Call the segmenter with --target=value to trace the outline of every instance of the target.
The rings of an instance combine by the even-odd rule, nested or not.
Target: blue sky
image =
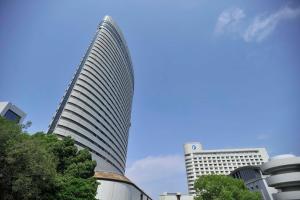
[[[286,153],[300,154],[299,142],[300,138],[300,89],[300,55],[299,37],[300,33],[300,1],[257,1],[165,0],[132,0],[126,1],[72,0],[30,1],[1,0],[0,7],[0,101],[11,101],[28,113],[27,120],[34,122],[29,131],[46,131],[61,98],[96,30],[97,25],[106,14],[111,15],[117,22],[125,35],[133,60],[135,75],[135,87],[127,166],[127,175],[156,199],[161,192],[187,192],[186,181],[183,160],[183,143],[190,141],[200,141],[206,149],[246,147],[266,147],[271,156]]]

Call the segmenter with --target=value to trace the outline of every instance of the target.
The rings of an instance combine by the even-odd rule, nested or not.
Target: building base
[[[97,192],[96,199],[103,200],[152,200],[145,192],[138,187],[126,177],[122,175],[109,172],[95,172],[95,176],[100,184],[98,187]]]

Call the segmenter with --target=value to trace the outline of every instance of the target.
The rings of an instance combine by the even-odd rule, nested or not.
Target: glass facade
[[[14,121],[17,123],[19,123],[19,122],[21,118],[21,116],[20,116],[11,110],[10,109],[8,110],[7,111],[4,115],[5,118],[9,120]]]

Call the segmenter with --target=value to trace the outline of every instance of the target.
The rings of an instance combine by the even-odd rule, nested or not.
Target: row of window
[[[109,103],[106,98],[106,97],[110,98],[104,91],[104,96],[103,94],[99,94],[101,93],[94,87],[96,86],[91,85],[91,83],[89,83],[85,80],[81,78],[77,79],[79,80],[93,89],[100,96],[105,100],[107,105],[109,105],[109,106],[113,112],[115,112],[116,115],[121,114],[117,112],[116,113],[115,108],[114,110],[115,106],[114,105],[114,108],[111,106],[116,104],[115,103],[115,102],[110,101]],[[91,78],[88,77],[88,76],[81,74],[89,80],[87,81],[92,81]],[[120,141],[123,142],[124,147],[125,145],[125,141],[123,140]],[[94,84],[95,84],[97,83],[92,83]],[[97,87],[99,87],[98,84]],[[90,93],[92,92],[90,91],[89,91]],[[78,82],[77,84],[79,84]],[[93,92],[92,94],[94,94]],[[101,103],[103,103],[102,101]],[[123,137],[122,139],[124,139]],[[81,87],[81,84],[80,85]]]
[[[114,167],[120,172],[123,173],[123,171],[119,168],[112,162],[107,158],[97,152],[90,148],[77,141],[75,141],[75,144],[82,147],[83,148],[87,149],[91,152],[95,154],[110,164]]]
[[[207,164],[195,164],[196,169],[198,168],[196,167],[209,166],[224,166],[239,165],[246,165],[244,164],[251,165],[258,165],[263,163],[261,162],[250,162],[252,163],[248,162],[247,163],[243,162],[241,163],[239,162],[235,163],[223,163]]]
[[[198,164],[199,162],[199,164],[206,163],[222,163],[220,164],[224,163],[223,164],[229,163],[244,162],[251,162],[249,161],[254,162],[263,161],[263,160],[261,157],[260,159],[258,158],[254,159],[242,159],[226,160],[207,160],[201,161],[203,160],[195,161],[194,160],[194,164],[192,161],[186,162],[186,165]]]
[[[217,156],[222,155],[226,155],[231,154],[229,155],[236,154],[244,154],[242,155],[251,154],[256,154],[260,152],[258,151],[260,150],[256,149],[251,150],[253,149],[249,150],[233,150],[217,151],[213,152],[209,151],[205,152],[206,151],[196,152],[192,154],[197,155],[213,155]]]
[[[131,94],[129,93],[128,92],[124,94],[124,93],[123,89],[122,92],[120,89],[120,91],[116,93],[114,90],[116,97],[119,97],[118,100],[121,104],[122,102],[122,108],[126,110],[125,114],[128,113],[129,108],[129,104],[127,104],[125,103],[131,100],[129,98],[128,100],[128,95],[125,96],[125,94]],[[97,40],[94,45],[94,51],[95,51],[99,54],[101,53],[98,51],[106,51],[105,48],[104,48],[97,43]],[[119,66],[120,64],[120,63],[118,64],[114,64],[114,68],[124,68],[123,66]],[[124,76],[123,79],[124,81],[128,82],[129,77],[127,75],[126,79]],[[127,119],[128,121],[128,115],[126,115]],[[116,73],[120,73],[119,71]],[[123,101],[126,100],[125,102]],[[128,85],[127,83],[126,85]],[[101,47],[103,48],[100,48]],[[121,95],[123,96],[120,96]]]
[[[95,70],[93,71],[97,71],[97,74],[100,77],[105,80],[106,79],[108,79],[105,74],[100,68],[100,67],[96,65],[93,61],[87,60],[88,61],[85,65],[89,67],[89,68]],[[114,121],[109,117],[111,121],[117,129],[121,132],[125,132],[125,127],[121,126],[119,122],[114,118],[117,121]],[[116,89],[112,83],[110,83],[109,85],[108,83],[108,88],[109,86],[112,91],[113,91],[117,90]],[[114,89],[114,90],[111,88],[112,86]],[[99,69],[100,71],[99,73],[98,71]],[[102,76],[103,75],[105,76]]]
[[[125,56],[127,61],[131,61],[129,56],[128,54],[129,50],[128,52],[125,41],[123,41],[114,26],[108,23],[104,23],[103,25],[103,29],[106,30],[112,34],[114,39],[118,41],[116,42],[123,51],[124,52],[126,52]],[[130,67],[131,71],[132,76],[133,74],[132,67],[131,69]]]
[[[118,123],[117,119],[115,119],[121,117],[116,114],[118,113],[111,111],[113,110],[109,108],[108,105],[111,107],[111,105],[103,101],[103,98],[102,94],[101,96],[95,94],[95,93],[90,90],[92,89],[90,89],[84,85],[79,82],[77,82],[76,85],[77,86],[81,88],[89,93],[88,96],[92,96],[98,101],[96,102],[100,102],[101,107],[104,107],[106,111],[108,111],[111,115],[117,122]],[[83,82],[85,82],[81,80],[81,79],[79,80]],[[102,97],[102,98],[99,98],[101,97]],[[124,126],[125,128],[125,125]]]
[[[194,181],[195,178],[197,178],[202,175],[214,175],[212,174],[226,175],[230,174],[231,171],[229,170],[220,170],[218,171],[205,171],[197,173],[197,175],[195,176],[188,176],[189,181]]]
[[[102,60],[102,57],[97,56],[96,54],[92,52],[89,58],[86,63],[86,66],[89,62],[90,63],[94,65],[98,68],[100,69],[100,65],[102,70],[101,70],[104,76],[106,76],[106,82],[107,80],[117,93],[122,93],[123,95],[122,99],[123,98],[126,101],[131,101],[131,95],[129,95],[127,94],[126,98],[125,98],[123,90],[120,90],[117,83],[113,77],[111,70],[107,71],[109,68],[113,68],[113,66],[111,65],[109,65]],[[120,119],[119,119],[121,124],[123,121],[123,125],[126,127],[124,123],[125,122]],[[103,67],[103,63],[105,66],[107,67]],[[101,61],[101,62],[98,60],[99,58]],[[125,119],[128,120],[129,118]],[[96,52],[95,49],[94,52]],[[119,88],[116,88],[117,87]]]
[[[252,154],[250,155],[239,155],[223,156],[195,156],[194,159],[201,159],[199,160],[204,159],[204,160],[207,159],[230,159],[237,158],[235,159],[240,158],[257,158],[257,157],[261,158],[263,156],[259,154]],[[193,159],[191,158],[187,158],[186,161],[191,160]]]
[[[96,98],[100,103],[101,101],[101,105],[103,105],[106,109],[107,111],[108,109],[106,105],[105,105],[101,99],[100,99],[86,87],[79,83],[76,83],[76,87],[77,86],[83,89],[89,93],[88,95],[85,95],[86,97],[89,96],[91,97],[92,96]],[[75,88],[73,89],[77,91],[79,91],[75,89]],[[100,108],[103,110],[103,107]],[[120,146],[124,147],[123,145]],[[83,94],[82,91],[81,94]],[[96,102],[95,104],[97,105]]]
[[[109,51],[111,52],[112,58],[115,58],[115,60],[118,60],[118,64],[121,66],[123,66],[121,74],[123,78],[124,77],[126,72],[131,78],[133,77],[128,74],[129,72],[130,74],[130,69],[128,73],[128,71],[127,68],[132,68],[128,66],[131,64],[124,58],[123,54],[125,53],[121,51],[119,47],[118,49],[115,44],[114,46],[112,39],[108,36],[105,31],[102,31],[100,36],[97,41],[96,39],[96,44],[100,45],[99,44],[98,42],[100,42],[106,47],[102,49],[105,51]],[[126,78],[125,80],[127,84],[126,85],[132,84],[130,85],[130,89],[134,89],[131,87],[134,80],[133,80]],[[115,52],[112,52],[110,51],[114,51]],[[124,72],[125,69],[125,74]],[[129,90],[132,91],[134,90]],[[122,61],[122,65],[121,63]]]
[[[210,163],[208,164],[212,163],[223,164],[231,163],[246,162],[256,162],[263,161],[262,157],[261,159],[256,158],[258,159],[244,159],[228,160],[210,160],[206,161],[206,160],[202,162],[203,161],[194,161],[194,163],[190,162],[185,163],[188,165],[192,164],[197,165],[195,164],[200,164],[205,163],[203,164]]]
[[[119,63],[115,63],[116,61],[112,61],[109,59],[114,57],[116,56],[114,55],[110,55],[110,58],[108,57],[106,58],[110,60],[108,61],[105,59],[106,55],[103,51],[107,52],[105,51],[107,50],[100,45],[104,45],[102,41],[102,44],[101,44],[96,41],[94,45],[95,48],[93,50],[100,56],[104,59],[106,63],[105,62],[106,66],[109,62],[109,66],[113,66],[114,67],[110,67],[114,70],[113,72],[110,70],[111,73],[117,76],[117,78],[119,85],[116,86],[122,86],[119,91],[120,94],[121,92],[123,96],[122,100],[123,99],[125,99],[124,97],[129,95],[125,95],[127,94],[130,94],[131,89],[128,82],[129,80],[129,76],[125,77],[124,72],[122,72],[120,72],[120,68],[124,68],[125,66],[118,62]],[[121,73],[121,75],[123,77],[119,77],[120,75],[120,73]],[[128,106],[123,108],[127,108],[128,110]],[[115,62],[113,63],[111,62]],[[102,55],[103,54],[105,55]],[[115,71],[116,70],[118,71]]]
[[[97,123],[101,124],[104,130],[105,130],[109,133],[108,134],[102,130],[102,128],[100,128],[94,124],[89,120],[88,120],[80,114],[71,110],[66,108],[65,111],[70,113],[78,117],[96,129],[110,141],[115,147],[118,151],[119,151],[118,156],[120,156],[119,154],[123,155],[122,156],[121,161],[122,159],[125,164],[126,151],[124,150],[124,146],[121,145],[116,139],[115,134],[111,133],[100,121]],[[87,115],[91,117],[94,117],[82,108],[76,104],[69,102],[67,103],[79,109]],[[118,144],[118,145],[114,142],[116,141]],[[111,149],[114,151],[115,151],[115,149]],[[112,136],[113,138],[113,139],[111,138]],[[121,147],[122,149],[122,150],[120,149]]]
[[[199,165],[195,166],[195,168],[190,167],[186,169],[188,174],[193,172],[194,168],[196,170],[194,171],[205,170],[213,170],[211,171],[218,169],[216,170],[221,169],[236,169],[238,167],[249,165],[259,165],[264,163],[262,162],[257,162],[253,163],[239,163],[235,164],[237,163],[232,164],[228,163],[228,165],[215,165],[217,164],[211,165],[213,164],[207,165]]]
[[[94,62],[96,62],[96,63],[92,63],[96,65],[101,65],[100,61],[97,59],[101,59],[100,57],[96,55],[92,52],[90,56],[89,57],[88,61],[91,62],[92,59]],[[123,117],[119,118],[121,117],[117,116],[115,117],[118,118],[118,122],[124,126],[125,127],[126,127],[125,118]],[[109,75],[111,80],[115,80],[113,78],[113,75],[107,74]],[[107,70],[105,69],[110,67],[105,67],[104,70]],[[106,66],[108,65],[106,64],[105,64]]]
[[[106,88],[107,91],[112,95],[110,90],[111,90],[111,87],[110,89],[109,91],[106,85],[102,83],[102,81],[95,76],[94,73],[95,73],[100,77],[102,76],[92,67],[87,64],[85,65],[88,67],[84,68],[84,71],[88,73],[93,76],[94,76],[94,78],[98,80],[102,84],[104,88]],[[119,127],[115,125],[114,126],[110,126],[115,132],[122,133],[124,132],[123,130],[121,131],[120,127]],[[119,136],[123,138],[123,140],[127,141],[126,140],[127,136],[126,134],[122,134]],[[118,131],[116,130],[117,128],[118,130]],[[92,71],[94,72],[91,72]],[[114,92],[115,94],[115,91]]]
[[[117,159],[108,149],[104,148],[103,149],[103,145],[100,145],[99,142],[97,142],[91,139],[85,135],[77,131],[72,128],[59,124],[58,127],[60,127],[69,131],[72,133],[77,135],[83,138],[96,146],[101,149],[109,155],[122,167],[126,166],[125,165],[125,163],[120,156],[115,150],[114,148],[109,145],[109,144],[96,134],[95,133],[84,126],[76,121],[73,120],[69,118],[65,117],[62,116],[61,119],[74,124],[83,129],[98,139],[103,143],[109,147],[115,154],[115,155],[119,157],[121,159]],[[119,161],[123,161],[122,163]]]
[[[93,107],[91,103],[87,103],[82,97],[80,98],[79,98],[76,96],[72,95],[70,96],[86,106],[93,111],[98,115],[95,119],[99,124],[100,122],[97,118],[97,117],[101,117],[106,123],[107,124],[112,128],[116,127],[111,124],[112,122],[114,125],[114,121],[112,121],[110,117],[99,105],[95,104],[95,102],[83,93],[75,89],[74,90],[74,91],[82,95],[87,98],[87,100],[91,101],[91,102],[96,105],[94,106]],[[105,114],[102,114],[98,111],[100,111]],[[127,147],[127,143],[126,142],[125,148]],[[109,119],[111,120],[107,120],[106,117]],[[98,108],[97,110],[94,108]],[[70,104],[72,103],[70,102],[69,102]],[[120,133],[120,132],[121,131],[117,132]]]
[[[76,140],[75,139],[75,143],[80,146],[87,149],[108,162],[110,164],[116,168],[119,172],[123,173],[124,169],[119,167],[115,165],[115,163],[108,158],[102,155],[96,151],[87,146],[83,145],[83,144]],[[88,141],[94,143],[96,145],[98,145],[98,147],[107,153],[109,153],[110,152],[106,152],[106,150],[98,144],[88,138],[84,135],[80,133],[75,130],[68,127],[62,125],[58,125],[59,128],[72,132],[77,135],[82,137],[83,138],[87,139]],[[59,135],[62,137],[66,137],[65,136],[58,134]],[[116,159],[113,157],[112,157],[112,158]],[[118,164],[120,164],[119,162]]]
[[[91,86],[99,95],[105,94],[103,98],[104,98],[107,103],[109,104],[113,111],[119,115],[122,115],[123,119],[124,117],[124,111],[121,107],[118,101],[112,99],[112,96],[107,94],[107,93],[99,83],[97,83],[94,79],[90,77],[90,74],[85,73],[81,73],[81,77],[82,76],[87,80],[82,79],[82,77],[79,78],[79,80],[81,80],[85,82]],[[127,119],[126,121],[128,121]]]
[[[119,70],[119,65],[122,66],[123,66],[123,72],[119,73],[120,74],[124,77],[125,76],[124,69],[127,73],[126,67],[131,69],[133,67],[129,66],[131,62],[127,61],[123,54],[126,53],[119,48],[115,47],[117,46],[113,44],[114,42],[112,41],[116,39],[115,38],[108,36],[112,34],[108,33],[106,34],[107,31],[104,28],[102,32],[101,31],[101,36],[96,40],[96,44],[99,44],[98,41],[102,43],[101,44],[105,45],[106,43],[106,48],[102,48],[104,51],[109,50],[113,50],[114,52],[111,57],[113,58],[113,57],[119,61],[117,67]],[[133,88],[130,87],[125,87],[125,89],[130,89],[125,91],[125,94],[124,93],[122,90],[124,96],[126,94],[133,92]],[[132,85],[131,86],[133,87],[133,84],[132,84],[134,80],[132,79],[131,80],[127,78],[125,80],[126,86],[127,86],[131,83],[127,82],[130,80]],[[123,63],[124,62],[123,64],[120,63],[122,59]],[[129,77],[132,78],[134,77],[132,76]],[[110,47],[107,48],[107,45],[108,46]],[[131,71],[130,69],[129,71]]]

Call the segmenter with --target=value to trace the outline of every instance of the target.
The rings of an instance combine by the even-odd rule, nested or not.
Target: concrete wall
[[[279,200],[293,200],[300,199],[300,157],[296,157],[292,155],[282,155],[273,158],[268,162],[264,163],[261,167],[262,171],[266,174],[270,175],[266,180],[267,184],[271,187],[277,188],[278,193],[273,194],[274,199]]]
[[[193,196],[191,195],[180,195],[172,194],[168,194],[166,195],[160,195],[160,196],[159,200],[193,200]]]
[[[118,182],[107,180],[101,180],[99,181],[101,185],[98,186],[97,192],[96,199],[103,200],[151,200],[145,193],[133,185],[126,183],[122,182]]]

